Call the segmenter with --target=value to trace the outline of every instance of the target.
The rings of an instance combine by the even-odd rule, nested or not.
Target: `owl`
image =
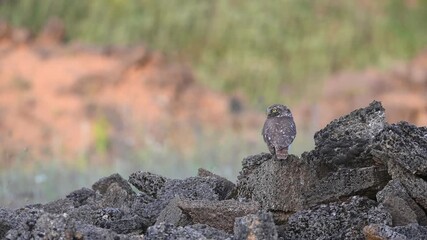
[[[275,104],[267,107],[267,118],[264,124],[262,132],[263,137],[268,147],[270,152],[275,155],[277,159],[286,159],[288,155],[288,149],[291,144],[296,136],[296,128],[292,114],[290,110],[286,106],[279,104]]]

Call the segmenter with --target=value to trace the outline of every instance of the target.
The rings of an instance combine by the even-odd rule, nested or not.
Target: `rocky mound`
[[[79,189],[56,201],[45,204],[37,204],[14,210],[0,208],[0,238],[9,239],[307,239],[427,239],[427,128],[414,126],[404,122],[389,125],[385,120],[385,112],[380,102],[372,102],[368,107],[356,110],[348,115],[335,120],[315,134],[315,149],[299,157],[291,155],[286,161],[279,161],[274,156],[265,153],[245,158],[236,184],[222,177],[201,169],[197,176],[184,179],[170,179],[148,172],[134,172],[127,181],[117,174],[100,179],[89,188]]]

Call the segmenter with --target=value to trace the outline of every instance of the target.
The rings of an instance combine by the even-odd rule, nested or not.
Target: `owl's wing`
[[[273,119],[269,132],[270,137],[271,135],[272,143],[273,145],[279,148],[285,148],[287,149],[290,144],[294,141],[296,134],[296,127],[294,122],[292,118],[286,117],[279,117],[277,118],[273,118],[272,121]]]

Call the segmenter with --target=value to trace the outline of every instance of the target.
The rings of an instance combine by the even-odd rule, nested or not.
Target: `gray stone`
[[[177,227],[171,224],[167,223],[161,223],[152,226],[148,228],[147,232],[144,236],[144,240],[158,240],[162,239],[175,240],[202,240],[211,239],[218,240],[227,239],[231,239],[231,235],[230,235],[214,228],[204,225],[198,225],[182,227],[181,226]]]
[[[92,189],[99,192],[101,194],[102,194],[106,193],[111,184],[115,184],[119,187],[126,191],[129,194],[127,195],[131,195],[135,194],[127,181],[121,177],[121,175],[117,173],[116,173],[106,177],[100,179],[92,185]]]
[[[66,214],[57,214],[43,213],[38,219],[35,225],[34,229],[31,230],[33,239],[37,240],[37,239],[41,240],[46,239],[72,239],[75,231],[74,227],[75,221]]]
[[[427,209],[427,184],[426,180],[427,174],[427,128],[424,127],[418,128],[405,122],[399,122],[401,123],[389,125],[377,136],[373,145],[372,154],[376,161],[387,164],[389,174],[395,179],[400,181],[408,193],[423,209]]]
[[[365,198],[354,196],[347,202],[337,202],[328,204],[324,204],[305,210],[300,211],[290,216],[286,225],[279,227],[279,237],[286,239],[363,239],[362,231],[363,227],[369,224],[391,224],[391,216],[383,207],[378,205],[375,201]]]
[[[396,179],[389,182],[384,189],[377,193],[377,201],[383,204],[387,209],[391,213],[392,217],[393,226],[401,226],[406,225],[412,223],[418,223],[422,225],[427,225],[427,217],[424,211],[409,195],[404,187],[400,181]]]
[[[400,226],[392,227],[386,225],[380,224],[372,224],[363,228],[363,232],[367,240],[423,240],[427,239],[427,228],[423,226],[416,224],[409,224],[404,226]]]
[[[74,191],[67,195],[66,198],[71,201],[72,201],[74,207],[78,207],[89,203],[94,201],[94,200],[97,196],[95,191],[91,189],[87,188],[81,188],[81,189]]]
[[[128,239],[132,239],[132,237],[128,235],[124,235],[118,234],[113,231],[109,229],[102,228],[87,224],[76,223],[75,227],[74,238],[72,239],[81,240],[87,239],[96,240],[107,240]],[[142,239],[142,237],[139,238],[140,239]],[[136,237],[135,240],[138,239]]]
[[[177,226],[184,226],[192,224],[191,218],[182,211],[178,206],[179,202],[181,201],[181,197],[177,196],[172,200],[169,203],[160,213],[156,221],[156,224],[160,224],[162,222],[168,223]]]
[[[388,125],[376,138],[375,151],[375,156],[384,161],[393,161],[405,169],[412,174],[421,177],[427,177],[427,127],[417,127],[406,122],[399,122],[401,123]]]
[[[177,204],[184,214],[188,215],[193,223],[205,224],[218,229],[223,230],[227,232],[232,233],[235,220],[236,217],[240,217],[245,216],[252,213],[256,213],[259,209],[259,204],[256,202],[240,202],[236,200],[211,201],[209,200],[193,200],[181,199]]]
[[[215,183],[215,187],[214,189],[219,195],[220,200],[230,199],[234,196],[235,192],[236,185],[232,182],[228,180],[205,169],[199,167],[198,172],[198,176],[212,179]]]
[[[304,158],[310,160],[320,160],[326,165],[330,165],[336,167],[342,166],[347,167],[361,167],[372,166],[373,162],[371,158],[364,153],[368,147],[372,142],[377,134],[381,132],[386,124],[385,119],[385,111],[380,102],[374,101],[367,107],[358,109],[345,116],[336,119],[330,123],[324,128],[316,133],[314,137],[315,143],[315,150],[305,154]]]
[[[285,214],[292,213],[317,204],[330,202],[334,201],[355,195],[361,195],[374,198],[376,193],[386,185],[390,178],[385,167],[381,165],[355,168],[325,168],[322,162],[309,161],[306,159],[300,159],[290,154],[286,161],[277,161],[269,154],[261,154],[249,157],[243,160],[243,168],[238,178],[238,197],[258,201],[264,210],[280,211]]]
[[[157,192],[165,185],[165,182],[169,180],[169,179],[159,175],[148,172],[138,171],[139,172],[132,173],[129,177],[129,182],[134,186],[140,191],[145,193],[154,198],[158,197],[157,196]]]
[[[16,239],[21,240],[31,239],[33,236],[31,231],[33,230],[36,225],[37,221],[42,214],[46,213],[42,210],[37,208],[28,208],[27,207],[16,210],[12,220],[15,224],[13,226],[6,234],[5,239],[9,240]]]
[[[272,214],[267,212],[260,212],[242,217],[236,218],[234,226],[234,240],[243,240],[247,239],[256,240],[262,240],[266,239],[273,240],[278,239],[278,235],[276,227],[274,223]]]
[[[405,188],[409,194],[415,201],[418,204],[424,209],[427,209],[427,182],[423,179],[414,175],[407,170],[402,167],[395,162],[391,160],[388,163],[388,170],[393,179],[399,180]]]
[[[376,193],[384,187],[390,179],[385,164],[379,164],[375,162],[370,150],[376,136],[383,130],[385,124],[384,110],[379,102],[373,102],[368,107],[357,110],[332,122],[315,134],[315,149],[302,155],[301,159],[291,154],[286,161],[277,161],[269,154],[262,154],[248,157],[243,160],[243,167],[238,177],[237,188],[239,198],[251,199],[260,202],[263,209],[274,211],[276,222],[285,220],[287,215],[306,208],[322,203],[326,203],[343,199],[356,195],[366,196],[370,198],[375,198]]]
[[[15,214],[13,210],[0,207],[0,239],[3,239],[8,231],[14,227],[19,223],[15,221]]]
[[[307,181],[311,181],[310,172],[307,165],[302,162],[295,155],[289,155],[286,161],[278,161],[270,154],[263,153],[245,158],[242,163],[243,167],[238,178],[237,186],[239,198],[250,199],[259,202],[263,209],[288,212],[294,212],[303,208],[303,200],[301,196],[304,188]]]

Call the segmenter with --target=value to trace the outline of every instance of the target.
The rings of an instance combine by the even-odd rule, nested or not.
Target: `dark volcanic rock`
[[[427,177],[427,127],[417,127],[406,122],[399,122],[401,123],[388,125],[376,139],[375,150],[375,156],[384,161],[392,161],[403,167],[405,169],[412,174],[421,177]]]
[[[116,173],[106,177],[100,179],[92,185],[92,189],[102,194],[105,194],[112,184],[116,184],[119,188],[121,188],[126,191],[129,195],[133,195],[134,193],[131,187],[127,181],[121,177],[121,175],[117,173]]]
[[[175,240],[183,240],[216,239],[220,240],[223,239],[231,239],[231,235],[229,235],[221,231],[211,227],[198,225],[182,227],[181,226],[177,227],[171,224],[165,223],[160,223],[160,224],[149,227],[145,236],[144,235],[144,240],[158,240],[162,239]]]
[[[8,231],[5,236],[5,239],[11,240],[14,239],[29,239],[33,236],[32,232],[36,225],[37,221],[42,214],[44,214],[43,210],[35,208],[22,208],[15,211],[15,214],[12,219],[13,223],[13,228]]]
[[[367,107],[356,110],[347,115],[333,121],[324,128],[316,133],[314,137],[315,143],[315,149],[302,157],[311,160],[317,159],[328,165],[350,167],[361,167],[370,166],[374,163],[371,158],[364,156],[366,149],[372,142],[375,136],[382,131],[385,125],[385,112],[380,102],[374,101]]]
[[[207,200],[187,200],[181,199],[177,204],[184,214],[190,216],[192,222],[195,223],[205,224],[225,231],[231,233],[233,229],[235,218],[245,216],[252,213],[256,213],[259,209],[259,204],[256,202],[240,202],[236,200],[211,201]]]
[[[215,187],[214,190],[219,194],[220,200],[222,200],[232,198],[235,193],[235,191],[236,185],[232,182],[228,180],[205,169],[199,167],[198,171],[198,175],[199,177],[203,177],[213,179],[215,183]]]
[[[373,159],[370,152],[370,148],[377,134],[381,132],[385,124],[384,115],[384,110],[379,102],[373,102],[368,107],[357,110],[332,122],[314,136],[316,145],[315,150],[303,154],[301,159],[292,155],[285,161],[277,161],[269,154],[262,154],[249,157],[243,160],[243,168],[238,177],[237,187],[238,191],[238,197],[259,201],[263,209],[272,210],[276,213],[281,212],[285,215],[321,203],[336,201],[350,196],[359,195],[375,198],[376,193],[384,187],[390,179],[385,165],[376,163]]]
[[[286,225],[279,227],[279,237],[286,239],[363,239],[362,231],[363,227],[369,224],[391,224],[391,215],[382,207],[377,205],[375,201],[365,198],[355,196],[351,198],[349,202],[339,203],[341,202],[320,205],[307,210],[300,211],[290,216]]]
[[[14,211],[13,211],[9,209],[5,209],[0,207],[0,239],[3,239],[5,236],[6,232],[7,232],[12,228],[18,224],[19,223],[14,220],[15,215]]]
[[[384,205],[391,214],[392,218],[393,226],[399,226],[406,225],[412,223],[418,223],[422,225],[427,225],[427,218],[425,213],[421,207],[411,198],[404,187],[399,180],[391,180],[384,189],[377,193],[377,200]]]
[[[238,198],[250,199],[259,202],[262,208],[268,210],[278,210],[288,212],[293,212],[303,208],[303,200],[301,197],[304,185],[300,184],[311,180],[311,176],[307,165],[302,162],[295,155],[289,155],[286,161],[278,161],[270,154],[263,153],[245,158],[242,163],[243,167],[238,178]]]
[[[184,226],[192,224],[191,218],[181,210],[178,206],[178,205],[181,200],[182,202],[181,197],[177,196],[172,200],[169,203],[160,213],[156,221],[156,224],[159,224],[163,222],[166,223],[172,224],[176,226]]]
[[[96,192],[94,190],[87,188],[82,188],[78,190],[72,192],[66,196],[67,199],[72,201],[74,207],[79,207],[83,205],[90,204],[88,203],[93,202],[96,196]]]
[[[54,214],[46,213],[41,215],[38,219],[34,228],[32,231],[32,235],[34,239],[72,239],[75,231],[75,221],[71,218],[65,214]]]
[[[160,189],[164,187],[166,181],[170,180],[169,179],[156,174],[154,174],[149,172],[137,171],[139,172],[132,173],[129,177],[129,182],[134,186],[140,191],[145,193],[155,198],[157,197],[157,193]]]
[[[427,158],[427,128],[423,127],[419,128],[404,122],[401,123],[389,125],[377,136],[372,153],[376,160],[387,164],[389,174],[395,179],[400,181],[410,195],[423,209],[427,209],[427,184],[426,180]]]
[[[217,191],[218,180],[214,178],[198,177],[191,177],[183,180],[177,179],[166,181],[164,187],[160,189],[157,193],[157,198],[150,202],[146,203],[133,203],[132,209],[140,216],[142,216],[147,219],[149,224],[151,225],[155,223],[160,214],[166,206],[168,206],[169,202],[176,197],[180,197],[193,200],[200,200],[204,199],[209,200],[220,200],[220,195]]]
[[[240,218],[236,218],[234,226],[234,240],[246,239],[257,240],[269,239],[271,240],[278,239],[278,235],[276,227],[274,223],[272,214],[265,212],[259,212],[256,214],[251,214]]]
[[[386,225],[378,224],[372,224],[363,228],[363,232],[367,240],[423,240],[427,239],[427,228],[416,224],[411,224],[404,226],[391,227]]]

